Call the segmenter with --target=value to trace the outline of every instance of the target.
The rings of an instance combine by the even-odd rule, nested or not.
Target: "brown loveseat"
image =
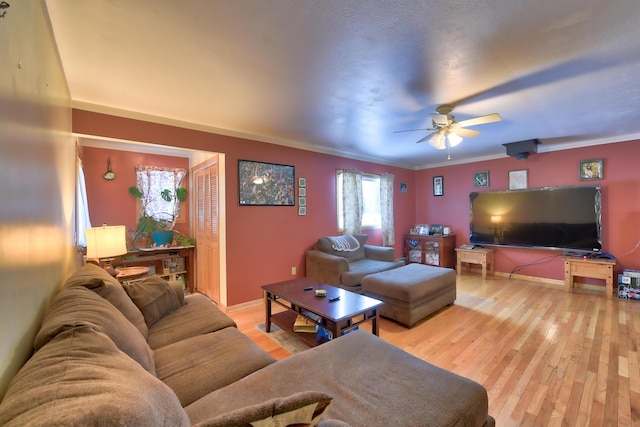
[[[361,284],[363,278],[368,275],[396,268],[405,265],[404,258],[395,259],[395,252],[393,248],[365,244],[369,235],[359,234],[360,235],[348,236],[322,237],[314,244],[314,249],[306,253],[306,277],[328,284],[340,287],[353,292],[362,293]],[[337,239],[349,238],[353,242],[350,246],[346,244],[341,245],[335,243]]]
[[[333,426],[338,425],[391,425],[478,426],[495,424],[488,414],[487,393],[479,384],[428,364],[364,331],[358,331],[277,362],[234,327],[235,323],[202,294],[183,295],[182,291],[155,277],[124,287],[98,267],[88,264],[73,275],[54,299],[34,340],[34,353],[12,380],[0,406],[0,426],[40,425],[231,426],[301,424]]]

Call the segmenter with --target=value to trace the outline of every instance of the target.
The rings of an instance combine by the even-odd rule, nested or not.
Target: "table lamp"
[[[92,259],[97,259],[104,262],[104,269],[110,274],[115,277],[116,273],[114,268],[111,263],[116,256],[122,255],[127,253],[126,240],[126,226],[107,226],[106,224],[101,227],[90,228],[85,230],[87,246],[87,258]]]

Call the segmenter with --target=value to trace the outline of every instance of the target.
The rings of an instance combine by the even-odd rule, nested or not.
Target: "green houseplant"
[[[142,238],[151,236],[157,246],[169,244],[173,241],[174,235],[175,217],[176,219],[175,211],[171,212],[162,212],[161,214],[166,217],[170,217],[170,219],[156,217],[148,214],[147,208],[150,203],[159,198],[167,202],[171,202],[176,200],[181,203],[187,200],[188,191],[182,187],[178,187],[173,191],[169,189],[164,189],[155,197],[150,196],[145,199],[141,190],[137,186],[133,186],[128,189],[130,195],[141,200],[141,212],[133,238],[134,242]],[[181,240],[190,239],[181,235]]]

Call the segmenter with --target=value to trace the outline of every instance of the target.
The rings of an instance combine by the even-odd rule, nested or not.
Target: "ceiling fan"
[[[436,110],[436,114],[432,114],[432,128],[426,128],[397,131],[393,133],[430,130],[428,131],[435,131],[416,142],[419,143],[427,141],[433,146],[438,149],[443,149],[456,146],[465,138],[471,138],[480,134],[478,130],[467,129],[467,127],[500,121],[502,120],[501,116],[496,113],[477,117],[457,122],[452,114],[453,107],[449,105],[441,105]]]

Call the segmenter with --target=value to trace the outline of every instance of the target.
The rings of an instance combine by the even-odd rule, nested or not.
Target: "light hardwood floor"
[[[411,329],[407,329],[387,319],[382,319],[380,329],[381,338],[430,363],[477,381],[487,389],[489,398],[489,412],[496,420],[498,426],[623,426],[640,425],[640,360],[638,344],[640,337],[640,302],[613,299],[607,300],[603,292],[579,289],[569,295],[560,285],[490,275],[484,281],[477,272],[458,276],[456,303],[427,318]],[[254,327],[264,321],[264,308],[260,305],[229,313],[237,322],[241,330],[278,360],[290,354]]]

